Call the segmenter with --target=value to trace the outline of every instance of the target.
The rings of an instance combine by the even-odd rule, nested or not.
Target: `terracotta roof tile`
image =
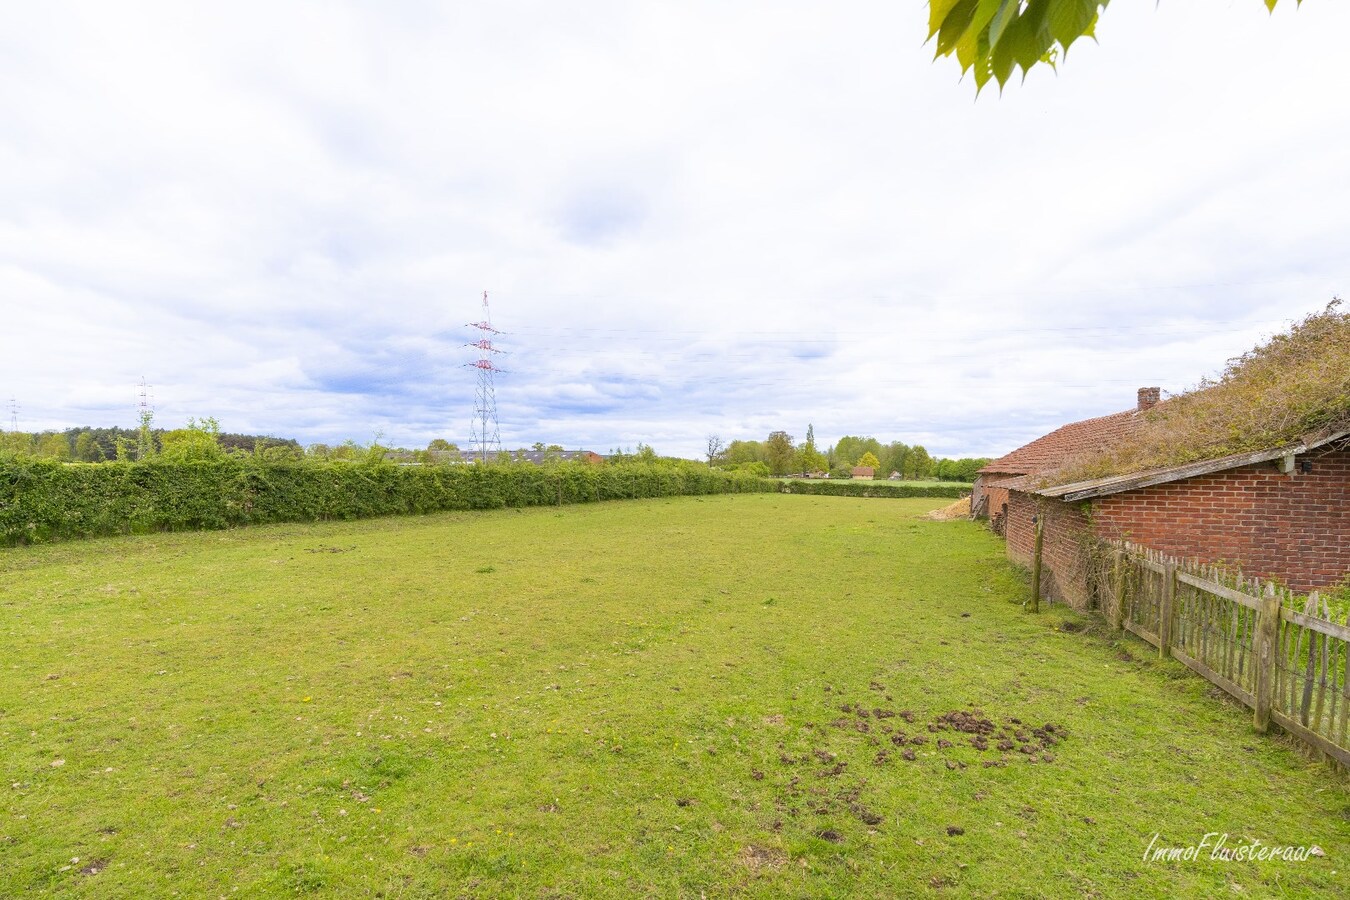
[[[989,463],[979,471],[983,474],[1024,475],[1045,472],[1058,467],[1072,457],[1081,453],[1103,449],[1131,433],[1141,421],[1137,408],[1121,412],[1068,424]]]

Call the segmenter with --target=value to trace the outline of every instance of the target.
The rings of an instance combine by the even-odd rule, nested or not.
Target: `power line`
[[[482,321],[468,324],[480,333],[480,338],[465,345],[476,349],[480,352],[476,360],[465,365],[476,369],[475,416],[471,428],[471,445],[484,464],[502,451],[495,395],[495,374],[502,371],[492,360],[493,355],[502,352],[493,345],[492,338],[503,333],[492,327],[487,292],[483,291],[482,300]]]

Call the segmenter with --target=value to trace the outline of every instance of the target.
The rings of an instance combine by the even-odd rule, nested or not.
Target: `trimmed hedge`
[[[704,466],[631,463],[596,466],[573,462],[543,467],[528,464],[407,467],[330,462],[281,463],[242,459],[186,463],[107,463],[92,465],[0,457],[0,546],[115,534],[223,528],[255,524],[342,519],[449,510],[485,509],[683,495],[775,491],[774,482],[712,470]]]
[[[971,493],[971,487],[967,485],[922,486],[872,480],[801,480],[781,483],[780,489],[782,493],[862,497],[905,498],[925,497],[958,499]]]

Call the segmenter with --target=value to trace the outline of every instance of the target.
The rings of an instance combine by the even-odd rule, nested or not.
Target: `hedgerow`
[[[433,466],[307,462],[281,463],[242,458],[176,463],[163,461],[71,464],[28,458],[0,458],[0,544],[10,545],[128,533],[227,528],[254,524],[360,518],[384,515],[530,506],[683,495],[774,491],[774,482],[693,465],[631,463],[596,466],[569,462],[542,467],[528,464]]]
[[[782,493],[860,497],[909,498],[925,497],[958,499],[970,493],[971,487],[960,485],[923,486],[864,479],[860,480],[806,480],[782,482],[780,489]]]

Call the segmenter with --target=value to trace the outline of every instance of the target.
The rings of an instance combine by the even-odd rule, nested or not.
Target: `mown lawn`
[[[1249,727],[1249,715],[1176,665],[1151,661],[1142,642],[1062,629],[1081,620],[1058,609],[1025,614],[1022,577],[1005,564],[998,541],[970,522],[929,522],[920,513],[949,501],[738,495],[103,540],[0,553],[0,896],[631,896],[954,896],[1025,897],[1332,896],[1343,889],[1350,842],[1350,793],[1342,776]],[[1144,862],[1148,843],[1188,846],[1210,831],[1275,845],[1318,845],[1326,855],[1300,862]]]

